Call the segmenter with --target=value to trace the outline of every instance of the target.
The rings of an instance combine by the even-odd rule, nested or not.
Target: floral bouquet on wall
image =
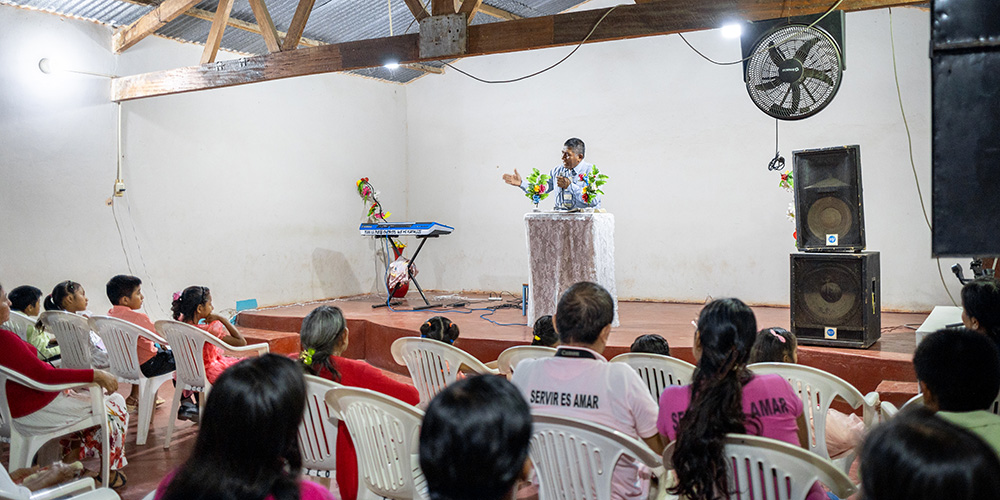
[[[594,165],[589,173],[579,175],[579,179],[584,182],[581,197],[585,203],[591,204],[592,202],[593,195],[598,194],[602,195],[605,193],[599,188],[606,183],[610,176],[600,173],[596,165]]]
[[[781,174],[780,173],[779,187],[790,193],[794,193],[794,178],[792,170]],[[786,213],[786,216],[794,225],[795,221],[795,206],[794,201],[789,203]],[[797,235],[795,229],[792,234],[793,240],[797,240]]]
[[[377,194],[367,177],[363,177],[356,182],[356,187],[359,195],[365,204],[370,204],[367,213],[367,222],[372,223],[376,222],[380,220],[386,222],[391,213],[383,210],[377,199]]]
[[[547,187],[550,176],[542,173],[536,168],[525,178],[528,185],[525,196],[531,200],[537,208],[538,203],[548,197]]]

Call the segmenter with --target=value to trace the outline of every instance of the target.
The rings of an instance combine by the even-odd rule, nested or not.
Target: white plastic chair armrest
[[[877,392],[873,391],[864,396],[863,419],[865,427],[870,428],[875,423],[879,422],[879,411],[881,403],[880,396]]]
[[[31,500],[51,500],[74,494],[78,492],[93,490],[95,486],[93,478],[88,478],[79,479],[40,490],[36,491],[31,494]]]
[[[237,354],[238,354],[242,357],[250,356],[252,352],[259,355],[267,354],[269,351],[269,347],[267,343],[259,343],[255,344],[251,344],[244,346],[227,346],[224,350]]]

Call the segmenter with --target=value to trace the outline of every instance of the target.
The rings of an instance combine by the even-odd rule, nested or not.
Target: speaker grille
[[[865,249],[865,239],[860,168],[860,146],[848,146],[793,152],[793,170],[795,174],[795,189],[797,245],[800,250],[822,252],[857,252]]]
[[[797,253],[791,254],[791,321],[792,329],[802,344],[853,347],[868,347],[880,338],[879,273],[879,252],[864,252],[855,254],[821,254]]]

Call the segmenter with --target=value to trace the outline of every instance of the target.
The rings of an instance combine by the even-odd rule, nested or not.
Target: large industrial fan
[[[750,23],[741,40],[744,58],[744,78],[748,92],[755,105],[770,116],[785,120],[795,120],[812,116],[828,105],[838,91],[846,65],[844,56],[843,11],[834,11],[818,22],[819,16],[801,16]]]

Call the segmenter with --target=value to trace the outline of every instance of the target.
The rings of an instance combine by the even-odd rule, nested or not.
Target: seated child
[[[24,285],[12,289],[8,295],[12,310],[20,312],[30,317],[37,317],[41,310],[41,301],[42,291],[34,286]],[[33,325],[27,329],[26,340],[37,349],[39,358],[43,361],[53,361],[60,358],[60,349],[53,337],[37,325]]]
[[[551,315],[545,315],[538,318],[533,325],[533,339],[530,345],[535,345],[549,347],[555,347],[559,345],[559,336],[556,332]]]
[[[450,344],[453,344],[460,334],[459,327],[449,319],[443,316],[436,316],[431,318],[420,326],[421,337],[436,340]]]
[[[1000,347],[1000,282],[995,278],[979,278],[964,285],[961,294],[963,311],[962,318],[965,327],[986,335],[990,338]]]
[[[914,354],[913,363],[919,384],[924,395],[924,406],[938,412],[939,417],[976,434],[990,445],[996,452],[1000,453],[1000,416],[993,414],[991,410],[1000,390],[1000,354],[992,341],[980,333],[964,328],[940,330],[924,338],[918,346]]]
[[[644,353],[657,354],[666,356],[670,356],[670,349],[667,340],[659,334],[647,334],[636,338],[630,347],[630,352],[635,353]]]
[[[184,322],[198,327],[219,338],[224,342],[233,346],[246,346],[247,342],[240,332],[224,317],[214,313],[210,291],[206,286],[190,286],[180,293],[175,293],[172,305],[173,318],[178,321]],[[228,357],[224,356],[219,348],[206,343],[203,352],[206,377],[213,384],[226,368],[242,360],[242,358]],[[199,324],[203,319],[205,324]]]
[[[775,362],[797,364],[797,337],[791,332],[780,327],[764,328],[758,332],[750,354],[750,363]],[[862,440],[864,433],[864,424],[861,418],[854,414],[845,414],[831,408],[827,411],[826,424],[826,440],[828,453],[833,458],[837,458],[855,448]]]
[[[106,284],[106,291],[109,301],[113,304],[108,315],[134,324],[155,333],[155,325],[145,313],[140,312],[144,299],[141,289],[141,281],[138,277],[126,275],[116,275]],[[144,336],[137,339],[137,351],[140,370],[145,377],[153,377],[171,372],[176,369],[173,353],[170,349],[155,344]],[[185,396],[178,411],[178,418],[182,420],[191,420],[197,418],[198,407],[189,398]],[[134,384],[126,401],[129,411],[134,411],[138,406],[138,386]],[[156,400],[157,406],[163,404],[163,400]]]
[[[56,285],[51,294],[46,297],[43,304],[46,311],[55,310],[68,312],[89,318],[92,314],[87,308],[89,300],[85,295],[85,291],[81,284],[67,280]],[[89,335],[90,337],[92,359],[91,364],[93,368],[106,369],[110,366],[108,355],[103,342],[97,334],[91,331]]]

